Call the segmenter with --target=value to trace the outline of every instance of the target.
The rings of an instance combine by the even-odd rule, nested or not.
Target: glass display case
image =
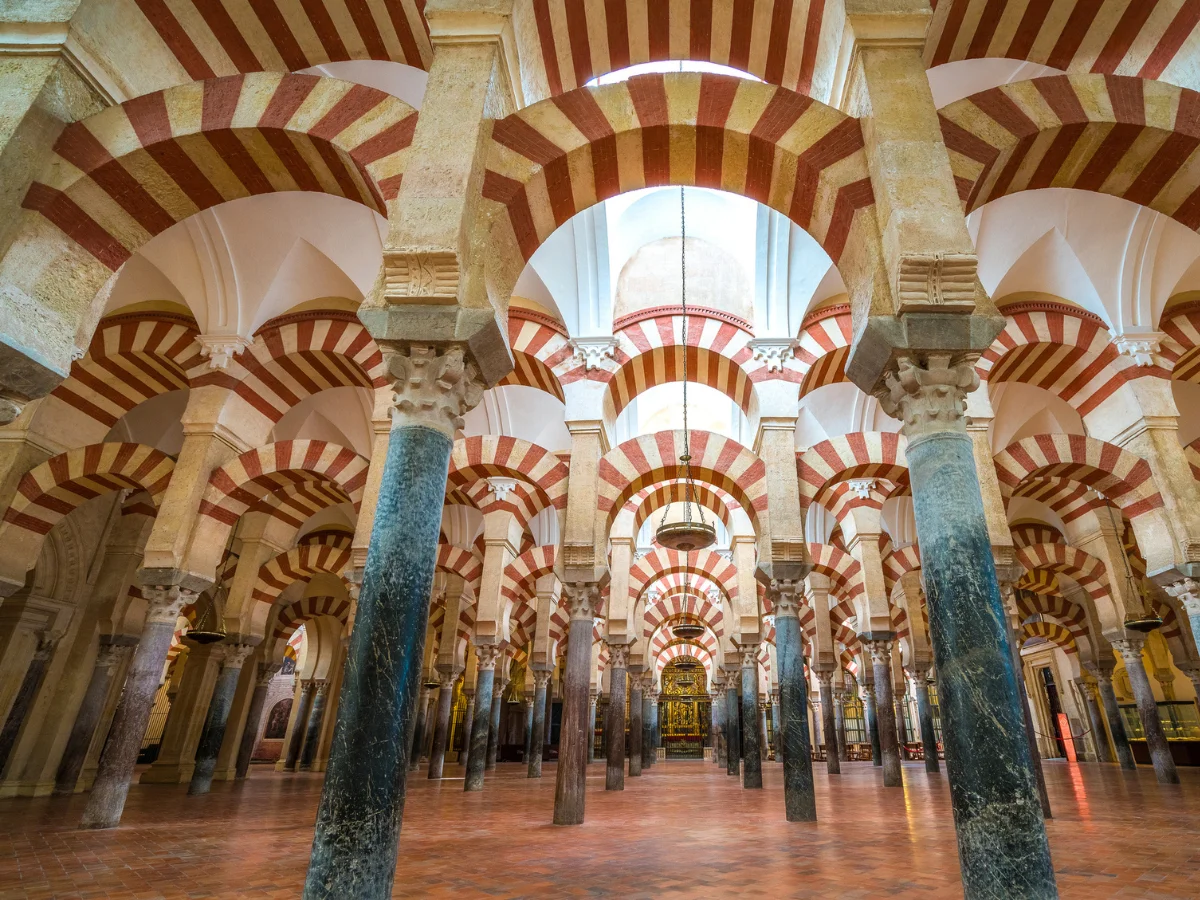
[[[1200,740],[1200,714],[1194,701],[1166,701],[1157,703],[1160,720],[1168,740]],[[1132,740],[1144,740],[1145,736],[1135,704],[1121,704],[1120,708],[1128,736]]]

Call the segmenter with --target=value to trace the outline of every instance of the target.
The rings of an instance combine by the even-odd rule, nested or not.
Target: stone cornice
[[[614,334],[644,320],[682,316],[684,307],[676,305],[648,308],[624,315],[614,320],[613,329]],[[696,307],[689,305],[687,311],[689,318],[693,316],[713,319],[731,324],[751,335],[754,334],[753,324],[729,312],[703,307]]]

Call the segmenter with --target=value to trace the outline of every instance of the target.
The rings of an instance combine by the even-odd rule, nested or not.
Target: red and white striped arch
[[[1018,549],[1039,544],[1045,544],[1066,543],[1066,539],[1054,526],[1039,522],[1021,522],[1011,526],[1010,531],[1014,544]]]
[[[453,444],[447,485],[452,488],[466,487],[480,480],[496,476],[517,478],[531,485],[537,500],[537,511],[551,507],[560,510],[566,509],[569,468],[548,450],[537,445],[509,436],[486,435],[460,439]]]
[[[1015,381],[1042,388],[1059,396],[1082,415],[1087,415],[1129,380],[1142,377],[1170,377],[1168,371],[1158,366],[1138,367],[1131,358],[1120,354],[1102,320],[1088,312],[1062,304],[1037,302],[1006,308],[1007,326],[977,364],[976,370],[982,381],[993,384]]]
[[[657,657],[671,646],[679,644],[678,640],[671,635],[669,628],[665,627],[657,631],[649,640],[648,646],[650,656]],[[701,647],[712,657],[716,657],[719,652],[719,643],[717,637],[710,631],[706,630],[700,637],[689,639],[689,644]]]
[[[23,207],[41,215],[110,272],[115,271],[149,239],[201,210],[250,195],[283,191],[310,191],[347,197],[386,216],[386,201],[396,197],[416,121],[416,111],[400,100],[374,88],[314,76],[291,74],[252,74],[217,78],[144,95],[67,126],[56,141],[51,159],[25,196]]]
[[[718,637],[724,635],[724,625],[723,612],[720,602],[713,602],[704,591],[690,587],[686,591],[681,587],[664,593],[652,604],[647,604],[644,615],[643,637],[649,638],[666,622],[685,616],[697,619],[703,623]]]
[[[1196,165],[1197,139],[1200,135],[1200,94],[1169,84],[1113,75],[1066,75],[1046,77],[994,87],[952,104],[940,111],[943,135],[963,203],[968,213],[995,199],[1027,189],[1072,188],[1108,194],[1154,209],[1194,230],[1200,227],[1200,166]]]
[[[319,571],[341,577],[350,562],[353,535],[330,533],[315,541],[303,543],[278,555],[260,567],[252,593],[252,599],[258,602],[273,604],[287,587],[297,581],[306,581]]]
[[[483,561],[481,556],[472,550],[443,543],[439,544],[436,570],[461,576],[469,587],[476,593],[483,574]]]
[[[206,360],[197,360],[190,375],[193,386],[218,385],[232,390],[272,422],[277,422],[289,409],[308,397],[325,390],[345,386],[375,390],[389,385],[381,351],[353,313],[329,310],[293,314],[270,321],[259,330],[250,348],[231,359],[226,369],[209,369]]]
[[[1085,609],[1060,594],[1048,595],[1023,590],[1016,596],[1016,604],[1018,612],[1023,620],[1035,616],[1051,616],[1057,623],[1068,630],[1077,645],[1084,646],[1091,645]]]
[[[670,663],[683,658],[690,658],[704,665],[707,676],[710,682],[718,662],[711,653],[698,643],[688,641],[672,644],[661,651],[655,658],[655,670],[659,676]]]
[[[798,367],[801,378],[801,398],[824,386],[849,381],[844,371],[853,337],[853,329],[849,304],[839,304],[818,310],[806,316],[802,323],[794,354],[794,360]]]
[[[1200,22],[1200,6],[1187,0],[1113,0],[1081,3],[1076,0],[1008,0],[983,3],[970,0],[930,0],[935,13],[925,41],[926,64],[931,67],[959,60],[996,57],[1024,60],[1071,72],[1122,73],[1154,80],[1167,73],[1171,82],[1190,76],[1189,55],[1185,49],[1194,44],[1197,26]]]
[[[72,364],[69,377],[54,389],[52,395],[108,428],[141,403],[159,394],[190,388],[189,370],[203,362],[195,338],[198,332],[194,320],[164,312],[111,315],[100,322],[85,356]]]
[[[897,432],[855,432],[826,440],[799,454],[797,462],[801,506],[805,509],[814,502],[826,504],[827,496],[837,484],[852,479],[872,479],[888,481],[898,486],[907,486],[909,478],[904,450],[905,441]]]
[[[868,210],[874,203],[859,122],[832,108],[785,89],[727,76],[688,73],[642,75],[621,83],[590,89],[582,88],[534,104],[495,123],[483,186],[483,197],[494,205],[493,247],[500,260],[528,259],[556,228],[584,209],[622,192],[659,185],[681,184],[727,190],[772,206],[810,233],[836,263],[849,245],[878,244],[877,225]]]
[[[523,552],[505,568],[501,591],[503,595],[514,604],[526,603],[534,591],[537,579],[553,572],[557,556],[557,547],[553,545],[540,545]]]
[[[432,60],[432,48],[423,14],[423,0],[361,0],[320,0],[293,5],[277,0],[135,0],[138,7],[163,43],[193,80],[260,71],[293,72],[328,63],[349,60],[385,60],[425,69]]]
[[[551,316],[518,307],[510,307],[508,333],[515,367],[497,385],[520,385],[537,388],[565,402],[563,383],[569,379],[575,380],[575,373],[584,368],[577,365],[569,335],[565,327]]]
[[[633,532],[636,536],[645,520],[667,506],[674,503],[693,502],[714,514],[727,528],[731,527],[731,508],[741,508],[727,493],[703,484],[694,484],[690,499],[685,481],[676,480],[643,489],[633,496],[623,507],[623,511],[634,511]]]
[[[1068,544],[1062,543],[1044,543],[1021,548],[1016,552],[1016,560],[1028,571],[1044,570],[1069,577],[1075,581],[1095,600],[1108,596],[1111,591],[1103,562]]]
[[[1162,341],[1159,355],[1172,379],[1200,384],[1200,302],[1193,301],[1180,305],[1164,316],[1160,326],[1165,336]]]
[[[835,597],[852,598],[864,590],[861,577],[861,564],[845,551],[830,544],[809,543],[808,548],[813,567],[812,571],[829,577],[831,581],[831,589]]]
[[[682,431],[664,431],[631,439],[608,452],[600,461],[598,509],[607,516],[606,531],[623,505],[641,490],[662,481],[684,478],[686,471],[678,458],[686,452],[691,454],[691,472],[696,481],[706,483],[732,496],[748,515],[755,526],[766,511],[766,474],[764,464],[757,456],[735,441],[707,431],[691,431],[690,446],[685,445]]]
[[[822,74],[835,60],[839,34],[826,23],[828,0],[692,0],[688,3],[656,3],[643,0],[524,0],[524,5],[531,7],[546,85],[552,97],[582,86],[595,77],[641,63],[669,60],[693,60],[711,62],[748,72],[764,81],[805,94],[827,93]]]
[[[307,621],[322,616],[329,616],[338,620],[343,626],[347,625],[351,602],[348,596],[337,597],[331,596],[313,596],[303,598],[292,603],[280,610],[273,636],[277,639],[288,637]]]
[[[1026,640],[1035,639],[1042,639],[1058,646],[1069,654],[1074,654],[1079,651],[1071,631],[1056,622],[1037,621],[1023,624],[1021,628]]]
[[[882,558],[882,565],[886,589],[890,592],[895,582],[911,571],[921,570],[922,566],[918,545],[913,544],[897,549],[889,542]]]
[[[522,528],[526,528],[529,522],[545,504],[545,500],[535,488],[523,482],[518,482],[506,491],[505,497],[502,501],[487,481],[477,481],[448,491],[445,505],[464,505],[474,508],[484,515],[502,511],[511,513]]]
[[[129,488],[144,491],[157,509],[174,470],[174,461],[154,448],[134,443],[98,443],[70,450],[52,457],[24,474],[18,483],[14,498],[4,513],[0,534],[17,529],[41,536],[46,535],[56,523],[83,503],[101,495]]]
[[[1026,438],[1012,444],[994,457],[1002,495],[1007,498],[1030,477],[1063,478],[1083,484],[1102,493],[1121,508],[1130,519],[1164,504],[1146,461],[1114,445],[1081,435],[1045,434]]]
[[[1069,523],[1088,513],[1102,509],[1110,505],[1107,501],[1093,491],[1087,484],[1061,477],[1028,477],[1012,493],[1012,497],[1024,497],[1045,504],[1059,516],[1064,523]]]
[[[897,485],[883,479],[871,479],[871,483],[861,486],[853,485],[848,481],[836,483],[823,491],[821,502],[836,520],[841,521],[852,510],[862,508],[881,510],[885,501],[892,496],[898,496],[909,492],[909,485]]]
[[[686,573],[695,576],[702,576],[717,584],[731,601],[738,596],[736,566],[714,550],[705,550],[688,553],[662,548],[656,548],[633,564],[630,571],[630,596],[635,600],[660,579],[668,575]]]

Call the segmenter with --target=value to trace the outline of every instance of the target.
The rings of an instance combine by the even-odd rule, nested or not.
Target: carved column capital
[[[757,669],[758,663],[758,654],[759,648],[757,644],[739,647],[742,668],[752,668]]]
[[[386,342],[383,347],[388,372],[393,381],[393,423],[405,426],[422,426],[440,431],[452,440],[456,431],[463,426],[462,416],[480,402],[486,385],[476,365],[466,359],[463,349],[455,346],[443,347],[415,344],[400,347]]]
[[[1112,641],[1112,646],[1119,652],[1127,667],[1132,663],[1142,661],[1142,649],[1146,639],[1140,635],[1135,637],[1129,637]]]
[[[552,670],[535,670],[533,672],[535,687],[540,688],[546,687],[549,683],[553,674]]]
[[[148,604],[146,618],[147,623],[168,623],[173,625],[184,606],[195,602],[199,592],[186,589],[176,585],[165,586],[155,585],[142,586],[141,591]]]
[[[773,579],[771,583],[771,595],[775,616],[780,617],[789,617],[798,618],[802,601],[803,587],[803,582],[790,580],[777,580]]]
[[[232,669],[240,669],[244,666],[245,660],[254,652],[255,647],[248,644],[238,643],[224,644],[224,656],[223,663],[224,667]]]
[[[579,582],[572,584],[564,584],[563,591],[569,616],[572,621],[584,619],[592,620],[600,606],[600,598],[598,584]]]
[[[133,649],[131,645],[114,643],[101,643],[95,661],[95,667],[99,669],[111,669],[116,667]]]
[[[902,431],[910,441],[935,433],[954,432],[966,434],[966,396],[979,386],[979,378],[974,368],[975,355],[957,356],[946,354],[930,354],[924,362],[907,356],[896,360],[895,368],[884,376],[884,385],[876,394],[885,413],[903,422]]]
[[[1189,616],[1200,616],[1200,581],[1188,577],[1166,587],[1166,591],[1173,597],[1180,600]]]
[[[833,670],[816,670],[816,674],[818,682],[821,687],[832,687]]]
[[[890,664],[891,658],[892,644],[892,640],[873,640],[865,642],[873,663],[879,665],[886,665]]]
[[[313,689],[314,697],[325,695],[328,691],[329,683],[327,679],[313,680]]]
[[[481,671],[494,671],[497,663],[502,655],[502,646],[495,644],[482,644],[475,647],[477,663],[477,668]]]
[[[610,657],[609,666],[610,670],[615,669],[627,669],[628,657],[630,648],[630,644],[626,643],[610,643],[606,641],[606,645],[610,652]]]

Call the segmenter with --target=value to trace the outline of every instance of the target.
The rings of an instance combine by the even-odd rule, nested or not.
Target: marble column
[[[741,671],[741,705],[742,723],[743,789],[762,789],[762,774],[758,722],[758,644],[751,646],[740,648],[742,666]],[[804,707],[800,707],[802,715]]]
[[[289,735],[287,750],[284,761],[284,771],[297,771],[306,734],[313,703],[315,697],[316,685],[315,681],[310,680],[302,682],[299,701],[299,708],[293,719],[291,731]]]
[[[28,666],[3,727],[0,731],[0,776],[2,776],[10,754],[15,744],[21,728],[35,700],[51,657],[58,642],[58,636],[42,636]]]
[[[845,704],[848,697],[848,691],[844,688],[835,692],[834,700],[835,704],[835,718],[837,737],[837,749],[839,762],[849,762],[849,756],[845,716]]]
[[[524,762],[528,763],[533,745],[532,739],[533,721],[533,699],[531,695],[525,694],[522,705],[524,726],[523,729],[523,753],[522,758]]]
[[[543,756],[544,760],[549,760],[551,755],[553,732],[552,726],[554,693],[553,682],[553,671],[551,671],[551,677],[547,685],[547,690],[545,700],[545,724],[544,733]]]
[[[1020,653],[1023,637],[1019,624],[1019,619],[1015,614],[1015,598],[1009,605],[1010,618],[1009,647],[1012,655],[1013,669],[1016,676],[1020,706],[1024,722],[1024,731],[1036,787],[1044,819],[1053,818],[1041,762],[1041,757],[1036,738],[1036,733],[1031,706],[1028,696]],[[1009,597],[1011,589],[1007,582],[1001,585],[1002,596]]]
[[[314,684],[312,705],[307,724],[305,737],[298,765],[298,771],[310,771],[313,767],[317,754],[327,706],[329,684],[327,680],[315,680]]]
[[[650,693],[652,688],[643,682],[641,693],[641,712],[640,716],[641,724],[641,735],[639,759],[643,771],[651,766],[654,753],[653,742]]]
[[[1179,784],[1179,778],[1169,745],[1158,712],[1157,703],[1143,663],[1142,650],[1145,640],[1144,636],[1139,635],[1111,642],[1120,654],[1125,664],[1157,780],[1164,784]]]
[[[128,644],[110,642],[106,639],[102,639],[95,661],[92,674],[76,717],[57,771],[54,791],[54,795],[69,795],[74,793],[89,749],[108,697],[115,671],[132,649]]]
[[[1057,898],[1055,878],[1023,722],[1017,678],[1007,644],[1007,624],[999,590],[972,443],[964,419],[967,394],[980,384],[973,357],[939,353],[893,358],[878,395],[884,411],[903,422],[917,533],[921,550],[933,651],[937,667],[947,766],[964,891],[967,900],[989,897]]]
[[[463,693],[465,700],[465,711],[461,731],[463,739],[457,758],[457,763],[465,767],[469,756],[470,738],[473,727],[475,690],[464,688]]]
[[[714,764],[720,767],[728,768],[725,728],[726,709],[725,694],[722,679],[714,678],[709,691],[711,706],[713,745],[714,749]]]
[[[780,721],[777,731],[780,735],[783,759],[785,815],[789,822],[817,820],[814,786],[807,720],[808,708],[808,686],[805,676],[799,617],[800,597],[803,587],[801,582],[775,581],[772,585],[772,600],[775,609],[776,649],[780,695],[779,707]],[[827,677],[821,684],[830,684]]]
[[[502,676],[494,680],[493,689],[488,737],[486,769],[494,769],[497,764],[500,741],[500,730],[504,699],[503,694],[507,686],[508,679]]]
[[[651,687],[644,692],[645,702],[645,715],[649,719],[646,729],[646,734],[649,739],[645,754],[646,766],[653,767],[657,761],[657,751],[659,739],[659,727],[658,692]]]
[[[1076,681],[1082,695],[1087,712],[1090,729],[1097,762],[1108,763],[1113,762],[1113,756],[1111,752],[1100,706],[1098,687],[1094,681],[1078,677]]]
[[[867,637],[866,642],[873,666],[875,706],[878,739],[885,787],[902,787],[902,769],[899,751],[895,715],[895,700],[891,673],[892,641],[890,633],[887,638]]]
[[[897,695],[894,701],[894,711],[898,741],[902,749],[910,740],[907,723],[904,713],[906,700],[903,695]]]
[[[832,682],[833,670],[818,670],[816,673],[819,685],[819,697],[822,713],[822,731],[824,736],[827,774],[841,774],[839,751],[839,738]]]
[[[589,764],[595,761],[595,732],[597,716],[597,692],[593,689],[589,691],[589,713],[588,717],[589,723],[588,738],[587,761]]]
[[[610,697],[606,726],[607,737],[606,756],[606,790],[615,791],[624,790],[625,735],[627,680],[627,658],[629,645],[622,643],[608,644],[610,655],[609,665]]]
[[[232,643],[223,646],[224,655],[221,670],[211,695],[204,726],[195,754],[195,763],[188,790],[189,795],[205,794],[210,791],[217,760],[226,732],[230,710],[245,660],[253,653],[254,647],[248,644]]]
[[[448,742],[455,684],[461,672],[460,668],[452,666],[438,667],[440,684],[438,692],[433,744],[431,749],[428,773],[428,779],[442,779]]]
[[[1123,770],[1136,771],[1136,762],[1133,755],[1127,732],[1112,685],[1112,671],[1099,668],[1095,666],[1089,669],[1097,681],[1097,685],[1117,760]]]
[[[926,773],[939,773],[940,767],[937,746],[936,732],[930,699],[927,668],[913,667],[913,677],[922,746]]]
[[[431,691],[423,682],[419,688],[416,706],[416,721],[413,729],[412,742],[409,753],[408,771],[418,771],[425,737],[428,727],[428,710]]]
[[[763,698],[759,705],[759,731],[760,759],[766,759],[770,758],[770,732],[768,722],[768,714],[771,704],[769,698]]]
[[[96,777],[81,822],[82,828],[112,828],[119,824],[138,755],[162,676],[179,612],[185,604],[194,602],[197,593],[177,587],[144,586],[141,592],[147,600],[147,612],[142,632],[127,671],[123,693],[110,728],[106,744],[99,761]]]
[[[629,727],[628,774],[632,777],[640,777],[642,770],[644,738],[643,729],[644,721],[642,673],[640,669],[629,669],[630,698],[629,703]]]
[[[540,778],[542,774],[543,749],[547,724],[546,711],[547,686],[552,676],[552,671],[535,669],[533,672],[535,691],[533,703],[532,738],[531,752],[528,758],[527,771],[527,778]]]
[[[564,587],[570,619],[566,664],[563,679],[563,715],[561,724],[553,822],[557,825],[582,824],[584,820],[587,767],[586,735],[594,618],[600,604],[598,585],[578,583]]]
[[[726,678],[725,704],[726,702],[725,729],[727,752],[727,774],[731,776],[741,775],[741,756],[742,752],[740,714],[741,675],[740,670],[736,669]]]
[[[481,791],[484,783],[494,690],[496,665],[502,653],[502,648],[497,645],[480,644],[476,646],[477,667],[475,701],[469,738],[470,742],[464,784],[464,791]]]
[[[246,722],[239,747],[235,768],[235,779],[246,778],[258,738],[267,695],[271,682],[282,666],[277,663],[263,664],[259,664],[255,688],[250,701]]]
[[[783,749],[781,739],[781,704],[780,691],[777,689],[771,692],[769,706],[771,718],[771,731],[769,737],[770,743],[769,752],[766,758],[782,762],[783,756]],[[767,731],[764,727],[764,741],[768,740]],[[810,744],[814,743],[810,739]]]
[[[871,747],[871,761],[874,767],[882,767],[883,763],[881,751],[881,745],[876,712],[876,698],[873,674],[870,678],[864,673],[859,679],[862,690],[862,695],[864,722]]]
[[[450,453],[462,415],[481,400],[485,382],[460,348],[438,349],[429,345],[395,345],[385,341],[381,346],[394,389],[391,428],[368,553],[347,652],[331,746],[304,892],[306,900],[339,896],[367,900],[391,896],[403,810],[409,743],[422,664]]]

